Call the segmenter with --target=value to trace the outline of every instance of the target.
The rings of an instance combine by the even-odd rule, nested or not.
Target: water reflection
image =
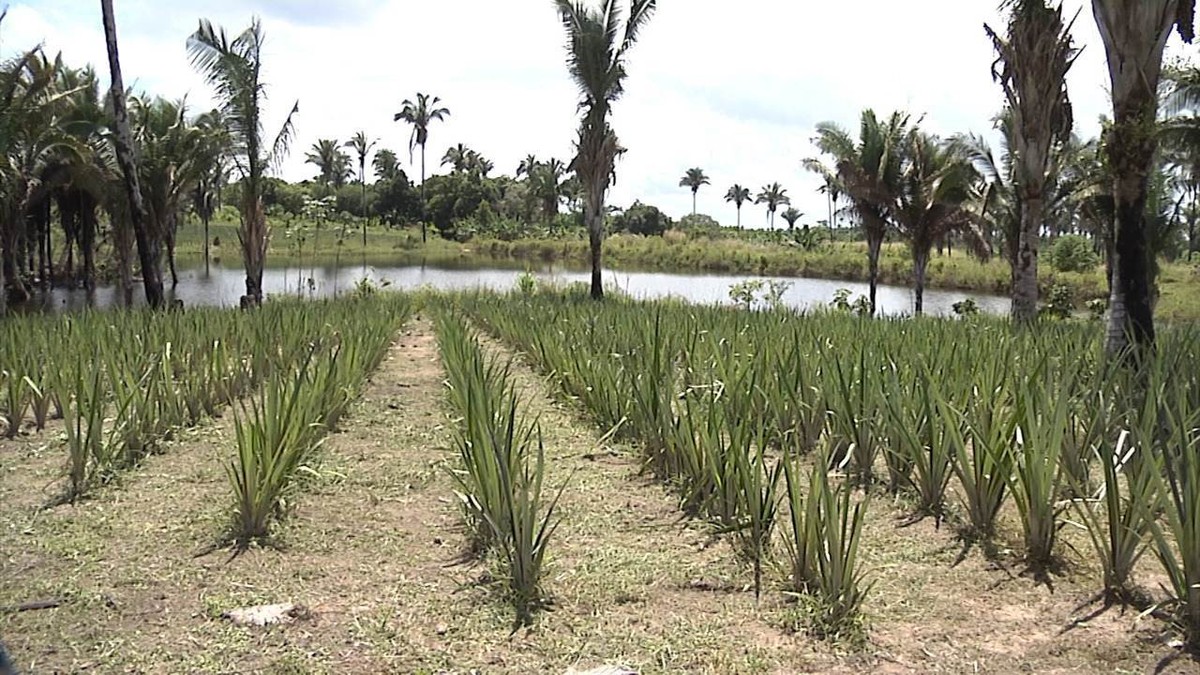
[[[299,295],[306,297],[326,297],[349,292],[364,278],[375,284],[408,291],[424,287],[441,290],[485,289],[506,290],[513,289],[522,270],[491,267],[465,267],[440,263],[436,265],[408,264],[395,266],[375,265],[342,267],[326,266],[265,269],[263,286],[268,296]],[[819,279],[622,271],[605,270],[605,285],[614,286],[634,297],[650,299],[671,296],[698,303],[729,303],[729,286],[747,279],[775,279],[792,283],[782,300],[792,308],[805,309],[828,304],[838,289],[847,288],[856,296],[868,293],[866,283]],[[186,306],[236,306],[244,290],[244,274],[240,268],[212,265],[208,271],[201,265],[180,270],[180,283],[170,296],[182,300]],[[113,287],[101,287],[89,295],[86,291],[58,289],[43,293],[26,310],[55,312],[80,310],[89,306],[104,308],[121,305],[120,291]],[[952,304],[970,296],[984,312],[1001,314],[1009,312],[1010,302],[1006,297],[976,293],[926,289],[925,308],[930,315],[952,314]],[[907,287],[879,286],[877,300],[882,314],[903,314],[912,312],[913,294]],[[560,284],[589,281],[588,272],[549,266],[530,270],[537,278]],[[135,288],[135,304],[144,303],[141,287]]]

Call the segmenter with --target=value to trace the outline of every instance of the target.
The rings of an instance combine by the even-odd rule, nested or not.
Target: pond
[[[324,297],[351,291],[362,278],[393,289],[410,290],[425,287],[441,290],[489,289],[502,291],[514,288],[523,270],[492,267],[456,267],[452,265],[405,264],[396,266],[370,265],[270,268],[264,271],[264,288],[268,296],[293,295]],[[866,283],[838,280],[604,270],[605,285],[637,298],[648,299],[672,296],[699,303],[730,303],[729,287],[747,279],[779,280],[790,284],[782,299],[791,308],[808,309],[829,304],[838,289],[847,289],[856,297],[869,291]],[[208,270],[203,265],[181,269],[179,283],[172,294],[187,306],[237,306],[244,289],[244,274],[241,267],[214,265]],[[119,302],[119,294],[113,286],[97,289],[91,298],[84,290],[55,289],[39,296],[28,309],[54,312],[79,310],[89,306],[110,307]],[[925,312],[932,315],[951,315],[953,304],[970,296],[984,313],[1005,314],[1011,309],[1008,297],[961,291],[925,290]],[[883,314],[912,313],[913,294],[910,288],[880,285],[876,299]],[[540,280],[563,285],[590,280],[588,272],[572,268],[544,267],[530,270]],[[140,285],[135,292],[135,300],[142,301]]]

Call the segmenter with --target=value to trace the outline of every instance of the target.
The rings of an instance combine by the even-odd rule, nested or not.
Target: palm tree
[[[630,0],[628,15],[622,23],[622,12],[616,0],[608,0],[600,10],[590,8],[581,0],[555,0],[568,40],[568,71],[580,90],[582,117],[576,144],[577,154],[571,165],[582,186],[585,196],[585,221],[588,227],[592,269],[591,296],[596,299],[603,299],[601,275],[601,250],[604,231],[605,195],[615,174],[615,160],[622,150],[608,119],[612,104],[623,94],[626,72],[626,55],[655,10],[657,0]]]
[[[1169,33],[1176,27],[1183,40],[1190,43],[1194,36],[1194,0],[1092,0],[1093,12],[1105,49],[1109,67],[1114,116],[1106,146],[1113,175],[1116,220],[1107,347],[1108,353],[1125,353],[1132,345],[1136,355],[1151,347],[1155,339],[1145,207],[1148,191],[1148,177],[1152,168],[1157,145],[1155,135],[1145,132],[1155,124],[1163,54]]]
[[[696,205],[697,193],[701,186],[710,184],[710,181],[701,168],[690,168],[685,174],[680,181],[680,187],[687,187],[691,189],[693,200],[693,211],[692,215],[696,215],[697,210]]]
[[[755,204],[766,204],[768,212],[769,227],[774,231],[774,219],[777,208],[782,205],[786,205],[790,204],[790,199],[786,195],[786,189],[782,188],[777,182],[763,188],[755,200]]]
[[[514,175],[519,178],[523,175],[531,176],[533,172],[540,164],[535,155],[529,154],[521,161]]]
[[[242,176],[239,235],[246,272],[246,293],[242,304],[257,307],[263,299],[262,278],[269,235],[262,199],[265,174],[279,163],[287,153],[294,132],[293,119],[298,110],[298,102],[293,105],[274,141],[267,147],[263,142],[262,105],[265,99],[264,83],[260,80],[262,47],[264,36],[260,21],[255,17],[248,29],[230,41],[223,28],[215,28],[208,20],[201,20],[197,31],[188,39],[187,48],[193,65],[215,90],[221,112],[232,141],[231,150]]]
[[[827,224],[831,232],[835,227],[835,215],[836,205],[840,197],[840,193],[836,179],[830,176],[824,177],[824,182],[818,190],[819,193],[823,194],[827,197],[828,211],[828,217]]]
[[[365,170],[367,158],[377,141],[368,139],[364,131],[358,131],[344,146],[354,150],[358,158],[359,174],[359,179],[361,190],[361,216],[363,220],[362,236],[364,249],[366,245],[366,231],[368,216],[365,176]]]
[[[788,223],[789,231],[794,231],[795,224],[804,214],[793,207],[790,207],[781,214],[785,221]]]
[[[471,163],[471,155],[473,151],[468,148],[461,142],[456,145],[448,148],[440,163],[443,166],[450,165],[453,172],[463,172],[467,171]]]
[[[1012,292],[1012,314],[1015,321],[1028,323],[1037,318],[1038,288],[1038,245],[1045,216],[1044,192],[1053,172],[1055,148],[1070,142],[1073,119],[1066,87],[1066,76],[1079,52],[1073,45],[1069,25],[1064,23],[1061,6],[1048,7],[1043,0],[1010,0],[1011,12],[1006,36],[1002,37],[985,24],[985,28],[999,56],[991,72],[1004,91],[1015,131],[1010,137],[1011,149],[1015,161],[1015,187],[1020,194],[1022,208]]]
[[[399,167],[399,163],[396,154],[390,149],[383,148],[377,152],[372,163],[376,175],[379,180],[387,181],[393,179],[398,175]]]
[[[313,144],[312,148],[306,155],[305,163],[316,165],[319,173],[317,181],[326,186],[331,186],[335,180],[334,176],[338,169],[339,141],[332,139],[320,139]]]
[[[116,154],[124,179],[124,186],[129,200],[131,221],[137,244],[147,302],[151,308],[161,308],[165,303],[161,266],[161,238],[150,229],[141,191],[136,159],[131,138],[125,92],[119,59],[116,28],[112,0],[101,0],[102,11],[109,65],[112,83],[110,97],[115,119],[115,133],[114,137]]]
[[[739,184],[735,184],[730,187],[725,196],[725,201],[735,203],[737,214],[737,228],[741,229],[740,213],[743,204],[750,199],[750,193],[749,189],[744,187]]]
[[[543,217],[548,223],[552,223],[558,214],[559,202],[564,193],[562,180],[566,173],[568,167],[561,161],[555,157],[544,163],[536,163],[529,177],[530,181],[530,190],[534,197],[541,201]]]
[[[978,178],[969,158],[959,152],[953,143],[944,143],[934,136],[914,129],[906,135],[903,147],[904,155],[896,202],[892,210],[898,231],[907,241],[912,256],[915,303],[915,314],[922,314],[927,265],[933,245],[951,232],[963,234],[968,244],[983,258],[988,254],[987,245],[978,227],[976,217],[963,206],[969,200],[972,184]]]
[[[425,149],[428,138],[428,127],[434,121],[442,121],[450,115],[450,111],[444,107],[439,107],[440,98],[422,93],[416,93],[416,102],[406,99],[402,104],[402,110],[394,115],[394,121],[403,121],[408,124],[412,125],[413,129],[409,144],[410,158],[411,165],[414,147],[419,145],[421,149],[421,193],[423,208],[425,199],[424,185],[425,179]],[[423,216],[421,225],[422,231],[422,241],[426,242],[427,232],[426,220]]]
[[[204,254],[207,273],[210,261],[210,242],[209,229],[211,220],[216,210],[220,187],[225,178],[226,170],[225,161],[230,141],[228,133],[218,111],[214,110],[199,116],[195,122],[202,132],[200,165],[202,170],[193,190],[193,208],[202,222],[204,231]]]
[[[194,185],[200,182],[207,168],[208,154],[206,131],[194,121],[188,119],[184,101],[174,102],[159,98],[148,100],[135,98],[131,100],[134,135],[138,150],[140,183],[149,231],[166,246],[173,287],[179,285],[174,253],[179,214]]]
[[[850,199],[852,208],[861,225],[867,242],[870,311],[874,316],[879,273],[879,258],[888,229],[891,207],[898,191],[902,154],[900,147],[908,130],[909,116],[898,111],[881,123],[873,111],[868,109],[861,114],[859,137],[857,142],[844,130],[831,122],[818,125],[814,143],[821,152],[830,157],[832,166],[828,167],[813,158],[804,161],[806,168],[819,174]]]

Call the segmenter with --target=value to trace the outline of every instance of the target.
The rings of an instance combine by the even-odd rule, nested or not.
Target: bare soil
[[[736,561],[731,546],[682,516],[670,491],[641,475],[632,448],[611,443],[547,382],[518,360],[513,367],[525,400],[540,420],[548,455],[550,487],[567,483],[545,586],[554,604],[519,631],[488,564],[464,559],[464,536],[451,482],[450,424],[435,336],[428,321],[418,319],[402,332],[350,413],[325,443],[318,475],[305,486],[274,545],[233,556],[229,549],[210,550],[226,529],[232,497],[223,469],[235,446],[231,415],[183,432],[159,454],[78,505],[42,509],[60,476],[65,452],[51,431],[0,442],[0,609],[47,598],[63,601],[58,608],[19,612],[0,610],[0,636],[24,672],[225,673],[558,673],[620,663],[644,673],[943,672],[1149,672],[1200,672],[1193,660],[1175,657],[1159,621],[1091,601],[1099,581],[1083,537],[1069,535],[1078,552],[1048,584],[1024,573],[1014,552],[987,558],[975,547],[966,551],[951,527],[928,520],[905,526],[906,505],[882,496],[872,498],[862,556],[871,581],[865,645],[821,642],[795,630],[798,614],[782,591],[781,570],[770,570],[771,585],[756,604],[750,571]],[[289,623],[267,627],[238,627],[220,616],[234,607],[283,602],[303,606]],[[1006,539],[1017,541],[1009,522]]]

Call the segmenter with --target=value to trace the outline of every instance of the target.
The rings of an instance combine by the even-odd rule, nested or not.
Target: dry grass
[[[512,634],[511,614],[485,566],[457,563],[464,539],[445,466],[450,459],[441,373],[431,326],[421,320],[405,331],[325,449],[322,475],[303,491],[276,548],[255,549],[233,559],[224,550],[195,557],[222,532],[230,502],[220,462],[234,450],[231,419],[218,419],[189,432],[120,480],[78,505],[37,512],[62,455],[45,433],[0,445],[0,607],[53,597],[67,600],[57,609],[0,614],[0,635],[27,672],[467,673],[563,672],[568,668],[621,662],[645,673],[924,672],[1145,672],[1173,653],[1157,633],[1158,623],[1115,608],[1071,629],[1072,621],[1101,606],[1086,603],[1098,588],[1098,572],[1071,557],[1049,586],[1026,574],[1010,552],[989,560],[977,548],[966,552],[949,525],[935,530],[932,519],[901,527],[908,506],[878,496],[871,504],[861,556],[875,586],[867,601],[869,641],[862,647],[822,643],[786,629],[797,613],[775,587],[755,606],[749,571],[738,566],[728,543],[712,540],[702,527],[684,522],[666,490],[639,475],[627,448],[608,446],[570,404],[547,396],[551,388],[520,363],[513,369],[534,414],[540,414],[548,456],[550,487],[572,478],[561,505],[563,522],[549,561],[547,588],[556,605],[528,628]],[[268,628],[238,628],[219,618],[221,612],[243,604],[297,602],[309,609],[291,624]],[[1195,672],[1195,663],[1180,659],[1165,672]],[[1005,541],[1016,540],[1011,519],[1000,528]]]

